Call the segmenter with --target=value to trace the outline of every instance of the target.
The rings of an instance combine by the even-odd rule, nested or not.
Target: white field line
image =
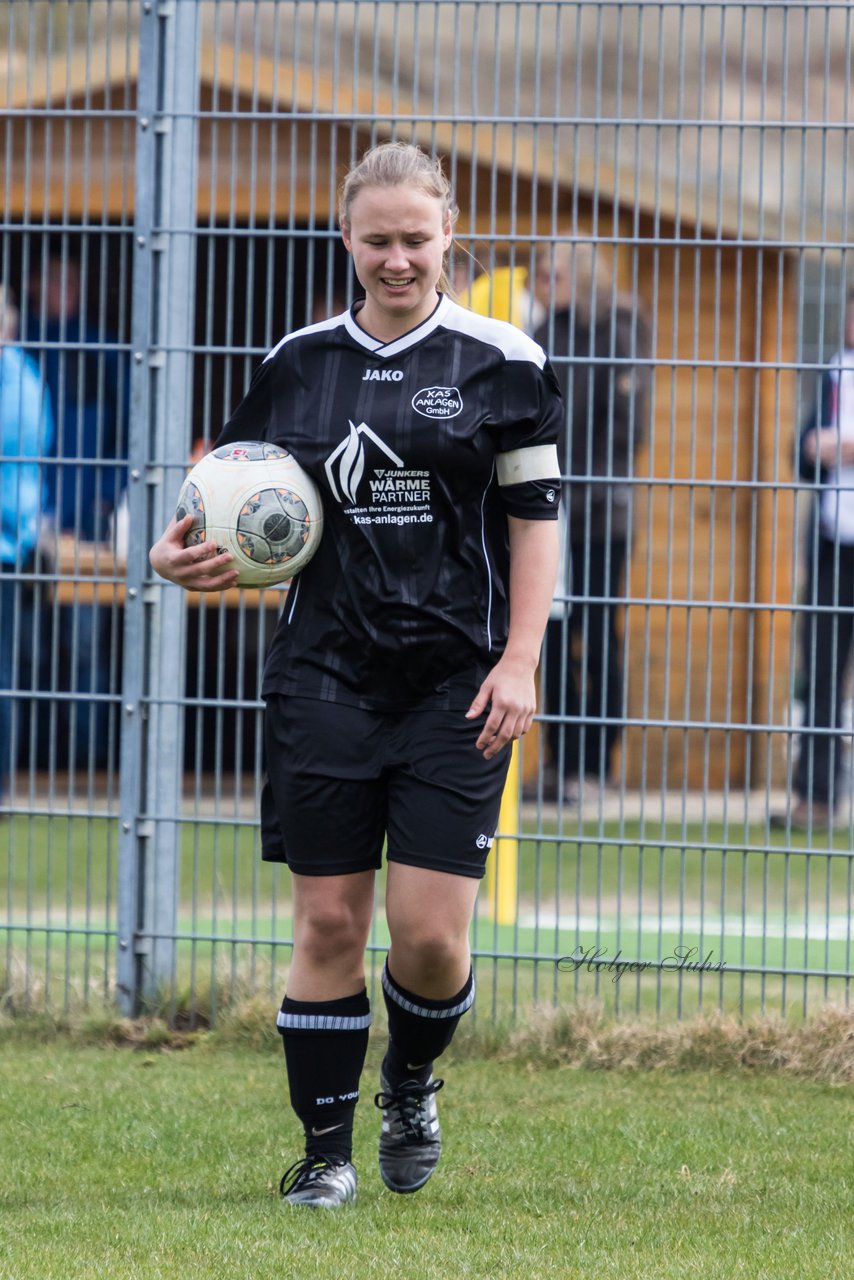
[[[701,935],[707,939],[723,936],[774,939],[785,939],[790,942],[805,941],[839,941],[854,940],[854,917],[844,914],[809,918],[730,914],[723,916],[680,915],[642,916],[640,920],[626,912],[622,917],[550,912],[527,912],[518,918],[521,927],[572,932],[587,935],[595,933],[631,935],[639,932],[644,935]]]

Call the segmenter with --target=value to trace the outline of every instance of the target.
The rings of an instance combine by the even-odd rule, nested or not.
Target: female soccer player
[[[331,1208],[356,1198],[351,1133],[371,1018],[363,967],[383,846],[388,863],[385,908],[391,944],[381,979],[390,1036],[375,1100],[383,1113],[379,1158],[382,1179],[393,1192],[412,1192],[425,1185],[440,1156],[434,1065],[475,997],[467,932],[496,827],[512,742],[529,729],[535,707],[534,675],[556,577],[559,477],[556,444],[563,413],[556,381],[540,347],[511,325],[471,314],[448,297],[444,269],[456,211],[440,164],[411,144],[377,146],[349,171],[340,195],[340,229],[366,297],[347,312],[286,336],[267,356],[217,444],[262,438],[285,446],[322,488],[325,513],[324,535],[315,557],[294,581],[264,669],[267,781],[261,798],[263,857],[287,863],[293,875],[294,945],[286,992],[279,1015],[292,1105],[304,1128],[306,1156],[283,1176],[280,1192],[288,1203]],[[213,542],[184,548],[190,517],[171,524],[150,553],[158,574],[189,589],[217,591],[232,585],[235,573]]]

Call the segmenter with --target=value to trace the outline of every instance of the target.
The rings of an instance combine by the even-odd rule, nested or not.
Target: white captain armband
[[[561,475],[556,444],[544,444],[509,451],[496,456],[497,477],[499,486],[504,487],[542,480],[555,480]]]

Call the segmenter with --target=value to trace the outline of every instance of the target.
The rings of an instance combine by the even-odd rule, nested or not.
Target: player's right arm
[[[186,548],[184,540],[192,525],[194,515],[190,513],[179,521],[173,517],[164,532],[149,552],[150,563],[159,576],[188,590],[207,592],[221,591],[235,585],[238,577],[237,570],[230,567],[232,556],[229,551],[217,552],[217,542],[210,540]]]

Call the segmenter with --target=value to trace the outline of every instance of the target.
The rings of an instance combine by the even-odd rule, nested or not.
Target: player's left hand
[[[466,718],[475,719],[489,709],[489,714],[476,743],[486,759],[491,759],[512,741],[520,737],[529,730],[536,707],[536,692],[533,669],[526,663],[515,661],[505,655],[488,675],[466,714]]]

